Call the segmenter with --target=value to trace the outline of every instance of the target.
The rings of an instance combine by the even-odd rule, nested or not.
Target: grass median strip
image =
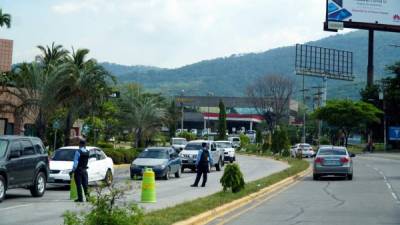
[[[201,198],[191,201],[182,203],[175,206],[151,212],[146,214],[144,220],[144,224],[149,225],[169,225],[179,221],[181,221],[218,207],[235,200],[256,192],[262,189],[303,171],[308,168],[308,162],[301,160],[297,160],[289,159],[288,162],[290,167],[282,171],[273,174],[267,177],[247,183],[244,190],[237,193],[225,192],[221,191],[206,197]]]

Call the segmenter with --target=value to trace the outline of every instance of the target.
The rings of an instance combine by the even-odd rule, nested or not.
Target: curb
[[[294,183],[305,176],[312,172],[311,165],[307,169],[299,173],[278,182],[249,195],[218,207],[190,218],[186,220],[175,223],[172,225],[201,225],[206,224],[217,218],[227,214],[260,198],[261,197],[265,197],[289,185]]]
[[[130,167],[130,164],[117,164],[119,165],[114,165],[114,169],[125,169]]]

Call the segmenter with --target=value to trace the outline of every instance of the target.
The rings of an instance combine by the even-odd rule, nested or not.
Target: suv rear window
[[[0,138],[0,158],[4,157],[5,154],[7,149],[8,145],[9,142],[6,140],[1,140]]]

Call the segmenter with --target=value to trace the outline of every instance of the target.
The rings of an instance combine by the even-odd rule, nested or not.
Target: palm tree
[[[60,101],[64,103],[66,108],[68,109],[65,123],[64,138],[64,144],[69,145],[70,128],[71,130],[73,123],[75,117],[84,117],[94,113],[101,104],[105,98],[110,92],[110,81],[115,83],[115,78],[109,73],[93,59],[86,59],[89,53],[89,49],[78,49],[77,51],[73,50],[72,55],[67,57],[64,66],[67,72],[63,77],[59,79],[61,89],[57,90],[59,91],[57,95]]]
[[[141,89],[134,85],[130,84],[130,85],[125,86],[122,98],[123,119],[127,125],[135,131],[135,147],[142,147],[143,141],[143,136],[150,136],[155,133],[156,129],[162,125],[162,121],[165,116],[165,110],[161,107],[161,103],[158,97],[154,95],[145,94],[141,93]]]
[[[11,15],[6,13],[4,15],[3,13],[1,7],[0,10],[0,27],[7,26],[5,27],[10,28],[11,26]]]
[[[40,62],[48,69],[52,69],[52,67],[55,67],[59,65],[63,62],[64,62],[69,53],[68,50],[64,49],[62,45],[57,45],[53,42],[51,46],[52,47],[48,46],[45,47],[41,45],[37,46],[41,52],[42,54],[38,56]]]

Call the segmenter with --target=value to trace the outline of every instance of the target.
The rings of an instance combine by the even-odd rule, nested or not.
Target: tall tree
[[[219,111],[218,132],[218,136],[219,140],[225,140],[226,138],[227,123],[226,122],[226,109],[224,104],[222,100],[220,100],[219,105]]]
[[[258,113],[265,116],[266,120],[270,120],[269,128],[272,129],[279,123],[282,122],[284,117],[288,116],[289,110],[290,99],[292,95],[294,83],[291,79],[282,75],[266,75],[259,78],[247,87],[247,95],[252,99],[254,107],[257,109]]]
[[[0,7],[0,27],[7,26],[5,27],[10,28],[11,26],[11,15],[6,13],[3,13],[2,9]]]
[[[328,125],[334,128],[340,129],[343,134],[345,138],[345,146],[347,146],[347,141],[350,134],[354,129],[364,126],[369,123],[379,123],[380,121],[379,117],[383,112],[371,104],[360,101],[361,102],[354,102],[350,100],[334,100],[327,102],[326,106],[317,109],[313,114],[316,118],[326,121]]]
[[[165,121],[169,129],[169,134],[170,138],[174,137],[175,136],[175,132],[177,128],[177,124],[180,118],[181,114],[180,110],[179,109],[176,105],[176,104],[175,100],[171,100],[169,104],[166,109]]]

